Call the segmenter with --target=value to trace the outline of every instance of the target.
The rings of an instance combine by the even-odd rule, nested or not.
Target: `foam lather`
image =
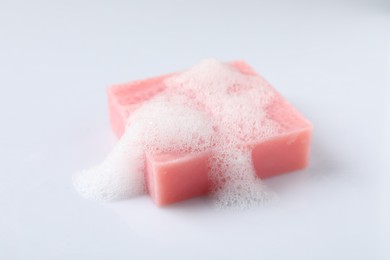
[[[108,91],[110,116],[112,128],[120,139],[117,145],[104,161],[99,165],[83,171],[74,176],[74,185],[81,194],[87,198],[108,200],[128,198],[144,193],[149,193],[157,205],[164,205],[202,195],[209,194],[217,206],[221,208],[232,207],[245,208],[260,204],[272,197],[272,193],[263,183],[261,179],[304,168],[308,163],[312,127],[310,123],[265,80],[243,61],[225,63],[212,59],[207,59],[185,71],[110,87]]]

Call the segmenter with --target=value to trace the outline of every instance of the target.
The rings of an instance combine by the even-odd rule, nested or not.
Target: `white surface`
[[[389,76],[389,20],[390,4],[386,1],[294,1],[240,1],[234,4],[217,1],[166,2],[160,1],[111,1],[70,1],[0,2],[0,105],[1,127],[0,134],[0,258],[6,259],[191,259],[386,259],[389,255],[389,202],[388,169],[384,159],[389,156],[385,134],[386,112],[385,101],[389,102],[387,81]],[[245,59],[263,75],[313,122],[315,127],[311,167],[307,170],[266,181],[281,194],[279,204],[242,213],[215,212],[206,199],[196,199],[161,209],[154,206],[148,197],[108,204],[83,200],[71,186],[71,174],[102,160],[116,141],[109,128],[105,90],[109,84],[157,75],[187,67],[208,56],[224,60]]]

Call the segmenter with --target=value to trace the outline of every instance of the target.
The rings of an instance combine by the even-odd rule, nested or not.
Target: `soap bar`
[[[264,86],[275,92],[275,97],[270,105],[265,109],[266,117],[280,126],[279,131],[265,140],[249,142],[248,146],[252,147],[252,162],[257,176],[262,179],[305,168],[308,164],[312,129],[312,125],[263,78],[254,71],[249,65],[242,61],[235,61],[230,64],[243,74],[254,75],[259,78]],[[202,153],[174,154],[146,154],[145,181],[148,192],[157,205],[164,205],[207,194],[211,187],[208,175],[209,169],[209,159],[211,151]],[[144,103],[160,93],[166,88],[164,80],[177,73],[172,73],[156,77],[113,86],[108,89],[109,112],[111,125],[115,134],[119,137],[124,133],[128,118],[134,111]]]
[[[145,177],[147,189],[154,202],[158,205],[165,205],[199,196],[206,195],[209,189],[208,171],[209,165],[208,160],[210,153],[172,155],[163,154],[157,155],[151,155],[149,153],[146,157],[146,166]]]

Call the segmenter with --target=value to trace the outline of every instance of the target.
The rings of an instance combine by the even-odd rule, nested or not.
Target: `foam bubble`
[[[263,204],[275,195],[260,179],[256,177],[255,171],[252,162],[250,149],[238,149],[236,150],[222,150],[215,152],[212,159],[213,161],[210,173],[210,177],[213,184],[213,188],[211,194],[216,206],[221,209],[227,208],[232,209],[246,209],[254,206]]]
[[[259,76],[244,74],[231,65],[211,59],[206,60],[191,68],[166,79],[164,83],[167,88],[150,100],[144,103],[129,117],[127,126],[124,134],[112,152],[101,165],[85,171],[75,177],[74,182],[77,189],[86,197],[96,199],[110,199],[127,198],[145,192],[143,175],[144,157],[145,152],[198,152],[211,149],[213,154],[210,159],[211,169],[209,176],[214,188],[211,192],[212,197],[219,208],[231,207],[236,208],[245,208],[263,203],[272,194],[255,174],[251,157],[251,150],[248,144],[267,138],[278,132],[279,126],[273,121],[267,118],[265,110],[276,95]]]
[[[124,134],[107,158],[99,165],[82,171],[73,176],[73,183],[78,192],[86,198],[100,200],[111,200],[124,199],[138,195],[139,195],[145,192],[144,182],[142,172],[144,167],[143,148],[132,136],[133,131],[129,131]]]

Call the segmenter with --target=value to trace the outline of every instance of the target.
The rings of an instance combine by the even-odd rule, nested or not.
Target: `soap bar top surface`
[[[181,74],[178,72],[142,80],[135,81],[127,83],[114,85],[108,88],[107,93],[109,101],[110,120],[113,131],[119,137],[123,134],[129,115],[143,104],[168,88],[166,84],[170,77]],[[236,61],[225,64],[238,72],[244,75],[252,76],[256,78],[257,84],[262,86],[267,92],[262,94],[272,95],[272,101],[263,107],[266,117],[277,124],[278,134],[286,133],[305,128],[312,128],[311,123],[267,82],[261,75],[257,74],[253,68],[243,61]],[[241,86],[233,83],[228,87],[226,91],[231,94],[238,93],[245,90],[246,86]]]

